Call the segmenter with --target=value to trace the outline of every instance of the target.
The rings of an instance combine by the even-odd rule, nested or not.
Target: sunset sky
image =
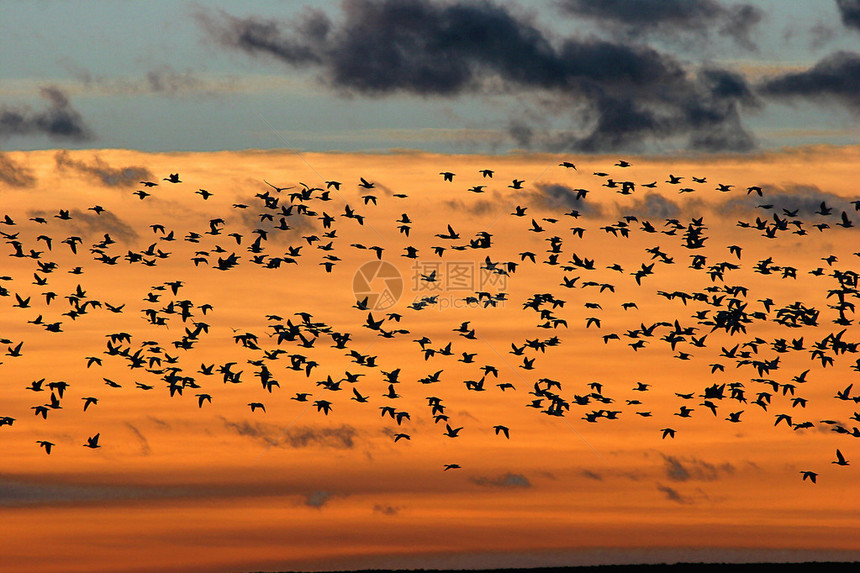
[[[672,1],[442,2],[0,2],[0,524],[0,571],[214,571],[512,567],[693,561],[859,560],[860,368],[856,319],[860,202],[856,179],[860,70],[860,2]]]

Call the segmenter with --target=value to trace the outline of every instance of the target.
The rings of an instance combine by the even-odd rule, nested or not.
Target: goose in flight
[[[443,435],[448,436],[446,437],[454,438],[458,437],[459,432],[464,428],[461,427],[457,428],[453,428],[448,424],[446,424],[446,430]]]
[[[98,433],[93,436],[87,438],[87,443],[83,446],[91,449],[95,449],[101,447],[98,442],[99,441],[100,433]]]
[[[52,447],[56,444],[46,440],[37,440],[36,443],[40,445],[40,447],[44,448],[46,452],[46,454],[50,455]]]
[[[845,466],[849,465],[849,463],[845,458],[842,453],[839,449],[836,449],[836,455],[837,459],[831,462],[832,463],[841,466]]]

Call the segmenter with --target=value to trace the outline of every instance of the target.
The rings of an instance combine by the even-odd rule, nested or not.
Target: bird
[[[36,443],[41,447],[45,449],[46,454],[50,455],[52,449],[55,445],[54,443],[46,440],[37,440]]]
[[[448,437],[453,438],[458,437],[459,432],[464,428],[461,427],[457,428],[453,428],[448,424],[446,424],[446,432],[443,434]]]
[[[845,466],[849,465],[849,463],[845,458],[842,453],[839,449],[836,449],[836,458],[838,458],[830,463],[832,463],[841,466]]]
[[[87,443],[83,445],[91,449],[95,449],[101,447],[98,442],[99,442],[100,433],[96,433],[95,435],[87,438]]]

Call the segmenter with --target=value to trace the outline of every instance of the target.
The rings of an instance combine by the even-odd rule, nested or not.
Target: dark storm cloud
[[[860,0],[836,0],[837,6],[839,10],[842,21],[845,26],[857,29],[860,29]]]
[[[541,90],[548,107],[566,110],[576,128],[559,136],[536,131],[528,115],[511,120],[509,134],[521,147],[536,146],[556,151],[567,150],[595,151],[633,147],[645,140],[689,136],[692,148],[706,150],[747,150],[753,141],[740,125],[739,108],[757,103],[743,78],[723,70],[706,70],[690,75],[677,60],[646,46],[589,38],[556,38],[510,8],[485,1],[438,2],[431,0],[363,0],[344,4],[343,24],[337,25],[321,12],[308,12],[300,23],[290,26],[258,18],[238,18],[224,13],[200,15],[203,25],[223,46],[275,59],[290,66],[321,69],[321,80],[342,93],[369,96],[404,94],[443,97],[502,90],[512,93]]]
[[[726,6],[715,0],[601,0],[596,2],[592,0],[562,0],[559,4],[563,12],[591,19],[614,29],[622,28],[633,37],[649,33],[671,34],[688,33],[700,36],[706,34],[712,29],[716,29],[720,34],[730,36],[739,44],[750,49],[754,48],[751,31],[761,21],[762,11],[748,3]]]
[[[0,152],[0,183],[13,187],[31,187],[36,183],[36,178],[30,169],[12,160],[7,154]]]
[[[66,95],[56,87],[42,87],[39,95],[48,102],[48,108],[41,111],[34,111],[27,107],[14,107],[4,106],[0,107],[0,138],[18,135],[46,135],[51,138],[74,141],[85,141],[93,138],[93,134],[80,115],[71,105]]]
[[[860,62],[860,54],[852,52],[840,51],[825,57],[809,69],[799,72],[784,74],[765,81],[760,88],[762,95],[790,99],[806,99],[818,102],[835,101],[846,107],[855,113],[860,113]]]
[[[59,170],[71,170],[83,175],[90,175],[96,177],[104,186],[117,187],[136,185],[139,181],[152,179],[153,175],[148,168],[140,166],[112,167],[96,155],[90,163],[73,159],[67,151],[63,150],[56,153],[55,158],[56,165]]]
[[[531,135],[537,145],[555,152],[570,150],[593,152],[634,148],[644,141],[688,137],[687,147],[694,150],[711,152],[724,151],[748,151],[755,146],[754,138],[741,124],[740,109],[757,108],[761,105],[743,76],[727,70],[713,68],[701,70],[693,76],[684,73],[674,60],[649,50],[650,57],[633,59],[627,64],[632,68],[641,68],[642,77],[636,77],[634,82],[593,82],[593,91],[586,93],[592,109],[584,114],[595,118],[584,135],[574,131],[555,135]],[[616,63],[609,57],[596,59],[597,65],[612,67]]]

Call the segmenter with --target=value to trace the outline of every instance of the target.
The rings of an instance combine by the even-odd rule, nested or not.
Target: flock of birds
[[[688,254],[689,269],[706,277],[709,287],[698,290],[655,291],[689,315],[609,333],[603,326],[597,296],[615,292],[615,283],[590,280],[604,266],[565,247],[581,239],[588,230],[575,221],[585,216],[575,208],[543,218],[528,214],[541,208],[514,204],[508,216],[524,220],[522,244],[527,246],[531,233],[546,240],[546,252],[523,250],[509,260],[495,257],[494,235],[485,229],[464,240],[451,224],[435,236],[431,255],[408,243],[394,254],[386,246],[351,243],[370,260],[443,259],[453,252],[473,251],[483,273],[515,282],[527,266],[547,265],[546,291],[512,302],[507,291],[476,290],[463,298],[464,304],[489,311],[513,302],[550,336],[513,341],[509,350],[515,368],[499,353],[495,365],[475,362],[479,353],[463,350],[455,339],[436,344],[421,332],[421,312],[438,304],[438,293],[418,296],[400,312],[382,312],[369,297],[357,298],[349,313],[363,317],[362,327],[385,339],[405,339],[418,345],[413,366],[447,360],[476,365],[473,380],[443,380],[444,367],[416,380],[353,344],[353,334],[300,309],[288,317],[266,314],[266,334],[234,331],[232,341],[254,356],[246,361],[266,395],[287,390],[296,402],[306,402],[321,415],[335,415],[340,394],[362,405],[380,401],[362,388],[361,377],[373,378],[387,387],[379,413],[396,425],[392,441],[410,440],[409,423],[416,414],[398,407],[403,394],[424,392],[435,385],[463,384],[471,392],[529,393],[517,403],[549,416],[578,416],[589,423],[652,415],[641,398],[625,399],[623,407],[598,381],[571,390],[575,382],[540,376],[540,358],[571,337],[598,336],[609,353],[624,351],[611,346],[625,344],[635,353],[651,344],[664,343],[678,360],[692,360],[695,349],[706,348],[708,336],[724,336],[730,340],[707,370],[716,377],[730,366],[751,372],[745,381],[715,382],[689,392],[674,392],[680,405],[670,420],[654,425],[656,439],[673,439],[695,411],[738,424],[753,411],[773,416],[774,424],[795,431],[822,426],[848,438],[860,438],[860,412],[853,410],[848,419],[804,420],[802,414],[809,400],[802,391],[813,368],[824,370],[847,358],[859,373],[858,342],[850,340],[859,276],[834,254],[821,258],[822,265],[807,272],[822,282],[826,310],[802,301],[780,304],[769,297],[751,301],[748,287],[725,282],[741,267],[744,251],[739,244],[726,245],[726,260],[713,260],[701,251],[710,237],[703,218],[651,220],[630,213],[598,229],[621,239],[635,233],[661,240],[661,244],[645,250],[645,261],[632,271],[615,262],[604,269],[632,277],[629,288],[648,289],[649,278],[662,267],[684,264],[677,252]],[[342,197],[340,181],[328,180],[322,188],[301,184],[281,187],[263,180],[266,187],[233,210],[257,210],[259,226],[250,231],[225,212],[211,218],[205,228],[177,230],[156,222],[149,226],[157,240],[144,249],[132,249],[100,230],[96,241],[67,233],[74,209],[59,209],[56,214],[27,217],[0,214],[0,233],[10,256],[26,274],[0,276],[1,330],[12,320],[26,319],[27,327],[53,333],[73,332],[91,313],[125,314],[127,301],[110,302],[92,297],[83,283],[67,294],[51,290],[58,271],[84,276],[91,265],[157,267],[173,254],[168,245],[178,240],[193,245],[188,268],[227,272],[248,264],[271,270],[308,266],[308,250],[321,252],[316,266],[330,274],[342,259],[334,253],[339,231],[346,224],[377,238],[364,224],[374,216],[360,213]],[[211,305],[185,296],[185,282],[180,278],[150,287],[139,320],[154,328],[180,324],[180,329],[162,330],[171,341],[142,340],[129,332],[106,332],[104,349],[83,358],[87,376],[108,360],[123,364],[136,374],[147,373],[151,383],[102,377],[106,393],[164,387],[172,398],[192,394],[199,409],[211,404],[216,384],[240,384],[249,379],[240,360],[196,365],[194,349],[209,333]],[[820,203],[813,222],[801,220],[799,211],[765,203],[758,206],[771,215],[737,222],[738,234],[768,239],[828,232],[839,226],[854,236],[851,207],[860,212],[860,201],[845,202],[845,208]],[[53,412],[67,407],[72,396],[83,413],[100,406],[101,395],[77,395],[71,382],[39,378],[25,388],[35,398],[28,418],[24,412],[0,412],[0,426],[40,423],[48,434]],[[669,175],[665,182],[638,183],[602,172],[584,175],[568,160],[562,172],[600,182],[600,187],[624,195],[661,186],[682,194],[705,190],[706,178]],[[454,423],[443,397],[427,396],[428,417],[445,437],[456,439],[465,428]],[[407,200],[406,193],[374,194],[375,182],[359,178],[360,209],[372,210],[382,201]],[[796,280],[799,270],[767,258],[746,266],[762,276]],[[143,201],[167,187],[184,185],[178,172],[157,181],[142,181],[133,194]],[[337,374],[318,360],[322,345],[341,351],[356,366]],[[808,354],[812,367],[793,375],[781,376],[781,356]],[[7,369],[28,350],[26,341],[7,338],[0,334]],[[832,398],[854,410],[860,399],[847,380]],[[790,336],[765,339],[747,333],[763,323],[783,328]],[[494,170],[481,169],[479,183],[464,190],[463,195],[484,193],[494,181]],[[402,241],[409,243],[414,221],[405,211],[394,223]],[[480,337],[471,320],[452,325],[452,332],[466,341]],[[569,324],[564,306],[583,305],[589,315],[581,325]],[[839,328],[815,340],[800,331],[820,327],[827,320]],[[419,285],[429,288],[443,278],[435,271],[420,274]],[[266,401],[259,398],[246,403],[253,415],[266,415]],[[736,191],[767,200],[767,190],[753,185]],[[281,253],[270,238],[280,232],[292,243]],[[496,423],[491,432],[508,440],[515,429]],[[58,446],[47,436],[36,443],[50,456]],[[85,438],[84,448],[101,448],[101,432]],[[654,384],[637,381],[631,390],[644,397]],[[455,172],[442,171],[440,185],[457,185]],[[838,447],[831,463],[842,467],[850,463]],[[706,189],[724,193],[735,192],[734,185],[721,183]],[[509,186],[515,198],[526,181],[514,178]],[[815,483],[819,472],[804,468],[801,478]],[[637,300],[622,303],[624,313],[636,314]],[[589,189],[579,188],[572,200],[585,203]],[[108,210],[96,204],[87,209],[100,218]],[[200,188],[194,192],[207,202],[214,193]],[[632,165],[623,159],[614,165],[620,174]],[[460,463],[447,463],[444,471],[459,469]],[[837,243],[859,245],[855,237]],[[297,228],[318,230],[304,235]]]

